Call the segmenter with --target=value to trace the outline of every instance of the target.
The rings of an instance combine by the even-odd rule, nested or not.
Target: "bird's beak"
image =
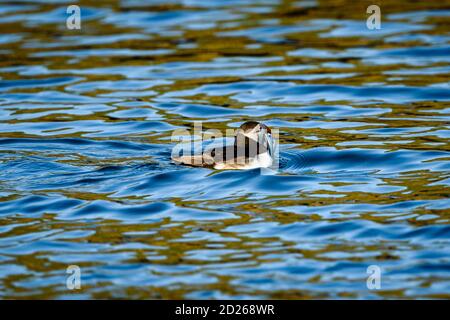
[[[267,146],[269,154],[272,156],[274,151],[274,147],[275,147],[273,138],[271,134],[267,132],[260,132],[259,135],[260,135],[259,138],[262,143]]]

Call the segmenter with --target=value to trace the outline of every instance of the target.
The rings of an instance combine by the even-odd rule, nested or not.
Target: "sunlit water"
[[[449,76],[450,46],[448,1],[382,1],[382,30],[366,29],[366,8],[373,2],[244,0],[212,1],[195,0],[149,1],[81,1],[82,29],[66,29],[66,6],[77,1],[41,1],[0,4],[0,298],[15,298],[439,298],[450,298],[450,220]],[[170,161],[173,130],[193,127],[194,121],[203,121],[204,130],[234,128],[252,118],[280,130],[280,171],[263,175],[259,170],[224,171],[178,166]],[[66,269],[70,264],[81,267],[81,290],[68,291]],[[381,290],[369,290],[366,281],[370,264],[382,268]]]

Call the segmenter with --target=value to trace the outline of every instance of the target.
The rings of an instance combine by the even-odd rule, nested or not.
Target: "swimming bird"
[[[271,129],[263,123],[252,121],[247,121],[237,129],[233,145],[216,147],[205,150],[202,154],[194,155],[185,155],[172,157],[173,161],[180,164],[218,169],[242,169],[265,168],[269,167],[273,164],[274,148],[274,142],[271,133]]]

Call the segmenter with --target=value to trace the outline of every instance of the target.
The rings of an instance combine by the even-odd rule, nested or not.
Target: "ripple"
[[[119,0],[113,5],[82,2],[82,30],[66,30],[66,1],[40,0],[30,4],[20,1],[0,8],[0,255],[0,297],[7,299],[27,298],[50,299],[326,299],[445,298],[449,296],[450,230],[448,187],[450,182],[448,64],[449,60],[448,9],[445,3],[384,2],[381,30],[366,29],[366,7],[329,4],[313,1],[282,2],[278,0],[182,1],[156,1]],[[274,170],[216,170],[175,165],[171,160],[173,130],[190,129],[201,119],[204,131],[234,129],[247,120],[261,121],[279,132],[279,167]],[[74,263],[82,269],[82,293],[66,291],[66,267]],[[366,289],[367,266],[378,265],[383,273],[382,291]]]
[[[329,85],[304,85],[300,86],[293,83],[281,83],[265,81],[259,82],[244,82],[221,85],[205,85],[188,92],[173,92],[165,96],[174,97],[182,97],[187,95],[206,94],[211,96],[230,95],[235,99],[244,103],[251,103],[255,101],[277,101],[281,103],[300,103],[316,102],[320,100],[331,101],[349,100],[358,101],[368,101],[372,100],[383,101],[389,103],[405,103],[417,101],[432,100],[437,100],[446,101],[450,99],[449,91],[445,89],[427,87],[389,86],[380,86],[360,87]]]

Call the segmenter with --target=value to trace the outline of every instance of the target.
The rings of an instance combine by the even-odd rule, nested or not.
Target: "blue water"
[[[66,29],[66,4],[47,0],[0,5],[0,298],[112,298],[157,299],[164,298],[219,299],[236,298],[327,299],[450,298],[450,164],[449,131],[450,12],[444,3],[382,1],[382,30],[367,30],[365,5],[327,1],[236,0],[210,2],[193,0],[152,1],[145,5],[140,1],[82,2],[82,30]],[[235,128],[248,119],[260,121],[279,131],[280,169],[269,174],[257,170],[217,170],[179,166],[171,161],[172,133],[177,129],[192,129],[195,121],[203,121],[203,130]],[[70,290],[66,285],[68,265],[81,267],[81,290]],[[367,288],[367,268],[373,264],[381,269],[381,289]]]

